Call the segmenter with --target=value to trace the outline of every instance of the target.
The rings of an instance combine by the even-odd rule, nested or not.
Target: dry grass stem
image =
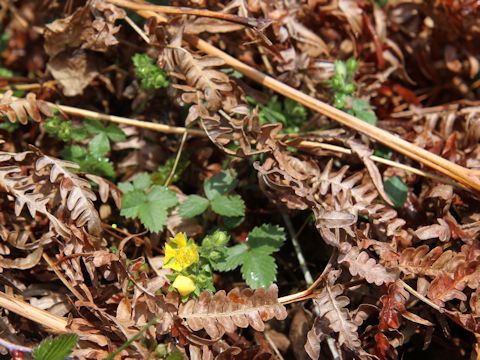
[[[67,333],[67,319],[51,314],[44,310],[39,309],[23,301],[1,292],[0,293],[0,307],[33,321],[43,326],[53,333]]]

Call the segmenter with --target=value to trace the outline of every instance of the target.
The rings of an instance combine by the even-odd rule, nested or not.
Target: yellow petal
[[[168,263],[171,259],[175,257],[176,250],[171,247],[167,242],[165,245],[165,251],[164,264]]]
[[[176,235],[172,240],[172,242],[176,244],[179,247],[183,247],[187,246],[187,239],[185,235],[186,234],[179,232],[181,233],[176,234]]]
[[[195,291],[196,287],[194,281],[190,278],[182,275],[178,275],[172,284],[172,287],[176,289],[182,296],[186,296]]]

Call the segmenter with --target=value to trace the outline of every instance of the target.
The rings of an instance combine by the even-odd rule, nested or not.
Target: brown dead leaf
[[[3,269],[16,269],[23,270],[30,269],[37,265],[41,259],[43,252],[43,248],[39,247],[31,253],[24,258],[19,258],[11,259],[0,256],[0,267],[3,271]]]
[[[63,92],[65,96],[74,96],[81,95],[85,89],[98,74],[98,69],[94,57],[89,53],[83,50],[76,50],[72,52],[65,51],[50,59],[47,65],[48,69],[54,78],[59,81],[63,88]]]

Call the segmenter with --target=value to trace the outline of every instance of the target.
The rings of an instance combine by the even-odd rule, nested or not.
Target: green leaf
[[[109,124],[103,131],[107,136],[109,139],[115,142],[119,141],[123,141],[126,139],[126,135],[123,130],[116,125],[114,124]]]
[[[374,125],[376,125],[377,121],[377,118],[370,105],[367,101],[361,99],[353,98],[352,103],[352,110],[355,116],[368,123]]]
[[[138,207],[138,217],[144,226],[150,231],[156,233],[161,231],[167,222],[168,214],[167,210],[164,205],[160,202],[154,202],[150,201],[143,204]]]
[[[256,227],[249,233],[248,240],[248,246],[253,249],[268,254],[278,251],[285,241],[286,237],[284,229],[276,225],[268,224],[263,224],[262,226]]]
[[[213,211],[218,214],[223,216],[230,217],[244,216],[245,212],[245,204],[242,198],[238,195],[218,195],[211,200],[210,203]]]
[[[208,199],[212,200],[214,198],[219,195],[223,195],[233,190],[237,184],[236,179],[231,175],[229,171],[223,171],[212,177],[204,182],[204,191]]]
[[[120,182],[122,183],[118,183],[117,186],[123,193],[127,193],[131,191],[136,190],[131,182]]]
[[[92,174],[95,174],[113,179],[115,176],[115,172],[112,164],[107,157],[96,157],[88,153],[84,160],[81,160],[78,162],[81,168],[81,171]]]
[[[63,360],[70,355],[72,351],[78,340],[78,336],[75,334],[64,334],[58,336],[54,338],[48,338],[44,340],[33,350],[32,355],[35,360]]]
[[[162,186],[155,185],[151,189],[147,196],[148,200],[153,202],[154,201],[162,202],[163,206],[167,208],[170,208],[176,205],[177,205],[178,201],[176,194],[172,191],[166,187]]]
[[[386,192],[396,208],[402,208],[407,198],[408,192],[408,188],[406,184],[402,181],[400,177],[395,176],[388,179],[384,182],[384,187]]]
[[[133,63],[135,68],[135,73],[137,77],[141,80],[141,84],[142,88],[147,89],[158,89],[163,87],[167,87],[169,83],[167,79],[166,73],[155,64],[153,59],[150,58],[147,54],[143,54],[137,53],[132,58]]]
[[[147,202],[147,198],[143,190],[133,190],[125,193],[122,199],[121,211],[121,215],[130,218],[134,218],[138,217],[139,207],[143,204]]]
[[[141,190],[136,189],[124,194],[122,201],[121,215],[130,218],[138,218],[147,229],[152,232],[160,232],[166,224],[168,215],[168,210],[176,205],[178,201],[176,194],[172,191],[165,187],[157,186],[153,186],[148,194]]]
[[[206,211],[209,205],[209,200],[203,197],[196,195],[190,195],[184,202],[180,204],[179,209],[179,213],[181,217],[186,219],[194,217],[201,214]]]
[[[274,258],[270,255],[268,255],[260,251],[250,250],[247,254],[243,256],[243,263],[241,269],[242,276],[248,286],[254,289],[261,287],[268,287],[276,280],[276,269],[277,269]]]
[[[374,155],[380,157],[390,160],[391,160],[393,155],[393,151],[385,146],[382,146],[380,144],[374,152]]]
[[[220,271],[229,271],[234,269],[243,264],[248,256],[248,246],[245,244],[239,244],[232,247],[228,248],[228,252],[227,257],[224,262],[220,262],[216,264],[216,268]]]
[[[139,190],[146,190],[151,184],[151,179],[149,174],[145,172],[141,173],[136,176],[135,177],[132,182],[133,188]]]
[[[126,139],[126,135],[121,128],[114,124],[110,124],[105,127],[100,121],[93,119],[86,119],[84,122],[84,128],[89,134],[96,135],[102,134],[112,141],[122,141]]]
[[[71,139],[71,140],[76,141],[81,141],[87,138],[88,136],[89,135],[87,130],[83,127],[79,127],[77,128],[72,128]]]
[[[110,144],[107,136],[103,133],[100,133],[94,137],[89,143],[88,147],[91,154],[95,156],[101,157],[106,155],[110,150]]]
[[[224,226],[228,229],[233,229],[237,227],[242,224],[245,219],[245,216],[237,216],[235,217],[225,217],[223,218],[223,222]]]
[[[165,184],[173,168],[176,159],[176,155],[173,155],[162,165],[158,168],[156,172],[152,173],[151,177],[153,182],[156,184],[163,185]],[[172,183],[176,183],[180,180],[183,173],[191,163],[188,159],[188,155],[183,152],[180,157],[174,175],[172,179]]]
[[[74,162],[78,162],[87,155],[87,150],[84,148],[80,146],[76,145],[71,145],[73,146],[69,146],[65,147],[61,154],[63,159],[69,160]]]
[[[104,128],[100,121],[99,120],[91,119],[85,119],[83,123],[84,123],[84,127],[89,134],[94,135],[98,134],[103,132]]]
[[[14,73],[9,69],[2,67],[0,67],[0,77],[8,78],[13,77]]]

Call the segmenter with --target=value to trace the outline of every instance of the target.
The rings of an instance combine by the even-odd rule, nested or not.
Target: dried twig
[[[0,293],[0,307],[1,307],[28,319],[37,323],[45,327],[53,333],[67,333],[67,319],[52,314],[44,310],[39,309],[23,301],[1,292]]]
[[[241,17],[237,15],[201,9],[190,8],[182,7],[164,6],[148,4],[141,4],[126,0],[107,0],[107,2],[126,8],[139,11],[139,10],[150,11],[157,13],[181,15],[191,15],[217,19],[227,21],[250,27],[264,27],[265,25],[270,23],[270,21],[259,19]]]

